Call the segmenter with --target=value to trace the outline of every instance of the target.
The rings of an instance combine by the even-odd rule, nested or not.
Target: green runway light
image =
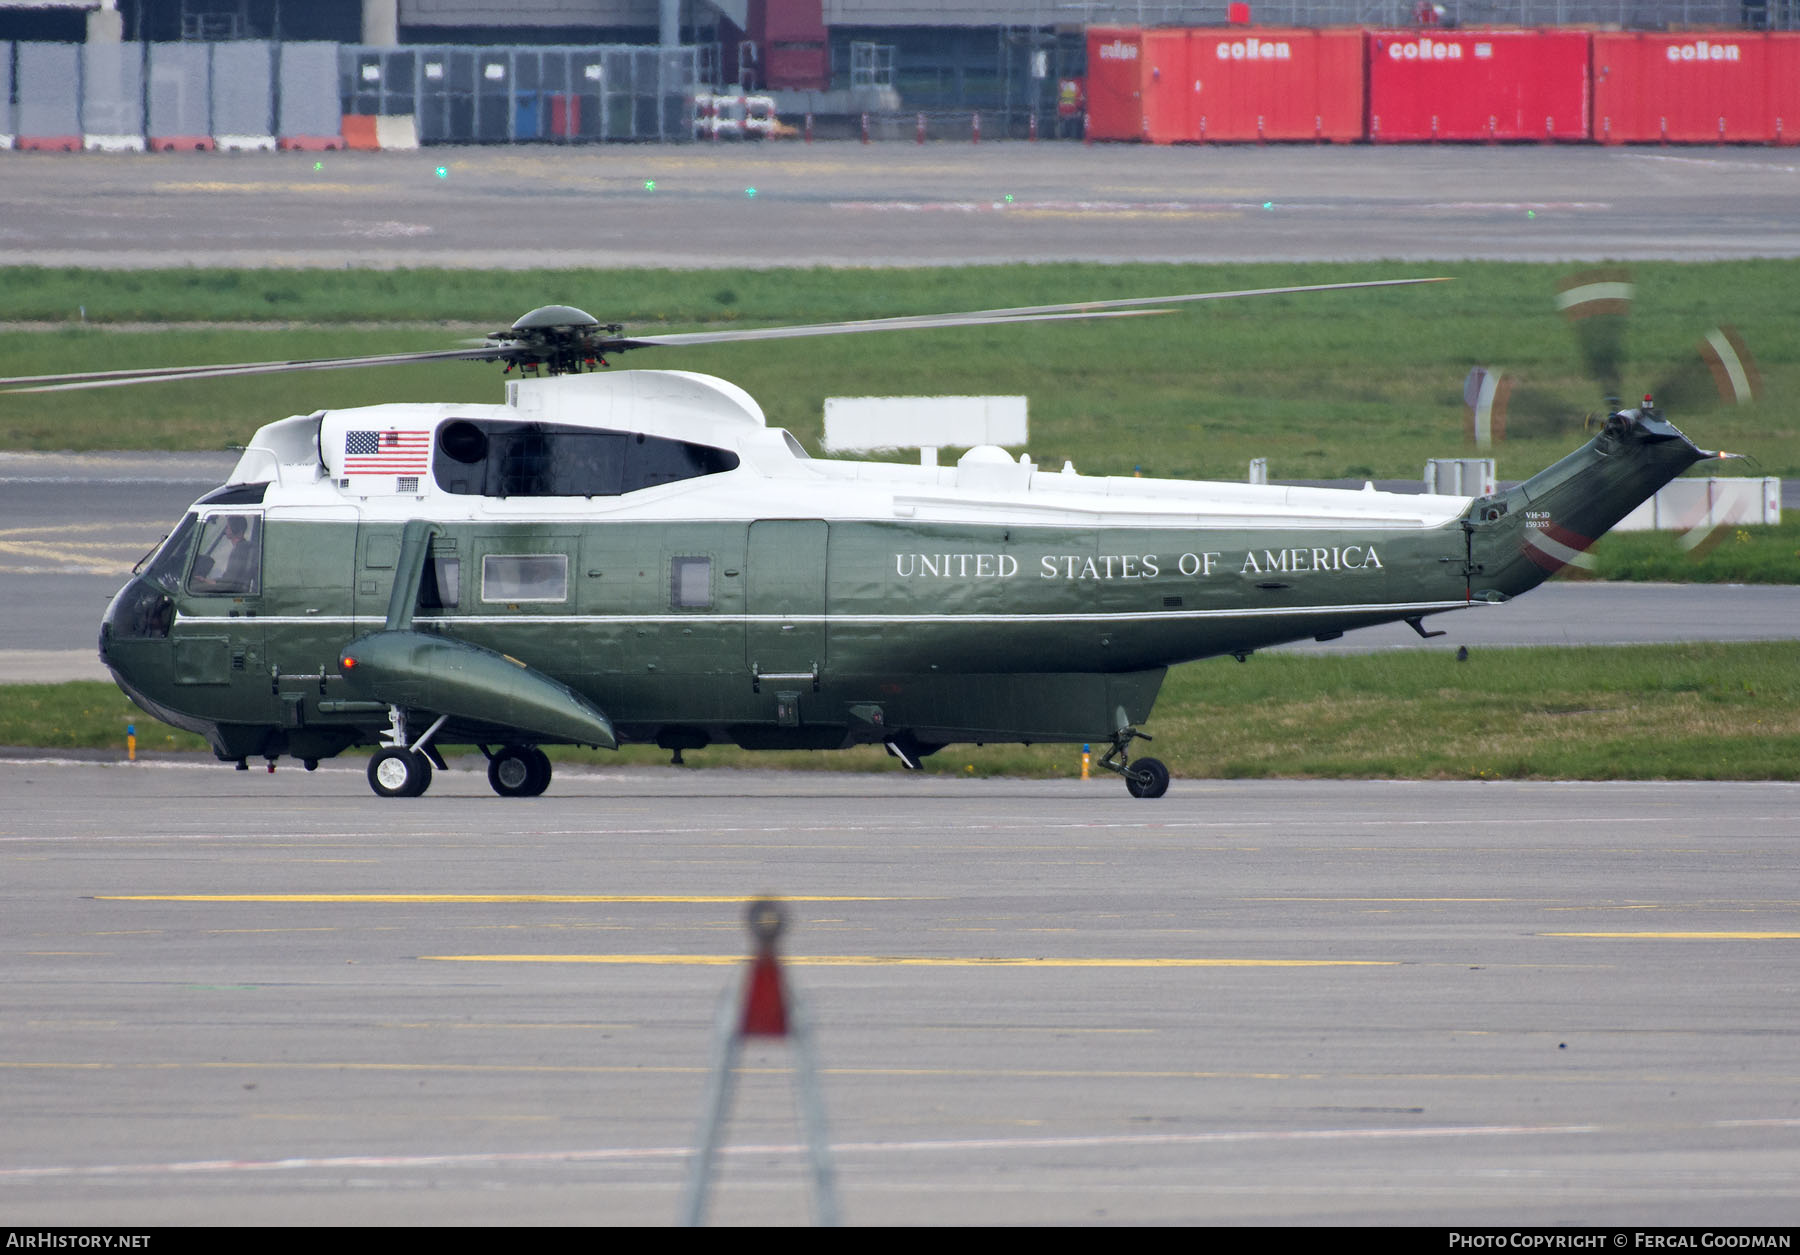
[[[313,168],[314,172],[323,171],[324,166],[322,161],[315,161]]]
[[[754,187],[747,187],[745,190],[745,194],[747,198],[755,198],[757,194],[757,189]]]
[[[1014,197],[1011,193],[1004,196],[1004,201],[1006,204],[1010,204],[1014,203]]]
[[[438,166],[435,171],[436,175],[439,179],[447,179],[449,172],[447,166]]]
[[[1274,206],[1273,201],[1267,201],[1263,203],[1262,209],[1273,211]]]
[[[644,181],[644,189],[652,192],[656,190],[656,183],[654,179]]]
[[[1527,215],[1528,219],[1535,219],[1535,210],[1528,210]]]

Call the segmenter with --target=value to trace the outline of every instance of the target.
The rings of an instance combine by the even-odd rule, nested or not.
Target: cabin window
[[[483,602],[561,602],[567,599],[568,575],[568,559],[566,555],[506,555],[490,554],[483,557],[481,594]]]
[[[712,604],[710,557],[699,556],[695,557],[676,557],[671,560],[671,609],[709,609]]]
[[[198,548],[188,579],[188,592],[206,595],[257,595],[260,590],[261,521],[259,515],[231,513],[209,516],[204,523]]]
[[[644,434],[545,423],[457,419],[446,424],[438,433],[432,470],[439,486],[452,493],[499,497],[616,496],[654,486],[732,470],[740,464],[736,454],[707,446]]]

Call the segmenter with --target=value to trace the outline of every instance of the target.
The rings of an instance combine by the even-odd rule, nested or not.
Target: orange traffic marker
[[[813,1186],[815,1218],[822,1225],[837,1225],[838,1218],[818,1075],[809,1026],[799,1002],[786,987],[775,946],[785,924],[778,902],[765,899],[750,904],[748,922],[756,948],[736,998],[728,996],[721,1005],[712,1067],[697,1146],[691,1165],[680,1221],[690,1227],[702,1224],[713,1164],[729,1110],[736,1071],[746,1037],[780,1037],[792,1043],[797,1102],[806,1133]]]

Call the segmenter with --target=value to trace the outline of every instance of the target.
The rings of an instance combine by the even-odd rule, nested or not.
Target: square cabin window
[[[528,602],[561,602],[567,599],[568,577],[568,559],[566,555],[489,555],[482,557],[482,601],[507,603]]]
[[[671,562],[671,608],[676,609],[708,609],[712,606],[710,564],[710,557],[674,557]]]

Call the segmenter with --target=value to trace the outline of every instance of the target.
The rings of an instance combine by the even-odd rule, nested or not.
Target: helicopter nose
[[[145,640],[168,640],[174,621],[174,600],[165,589],[139,578],[134,578],[115,595],[102,620],[99,639],[99,650],[102,661],[113,667],[120,651],[114,648],[117,642]]]

